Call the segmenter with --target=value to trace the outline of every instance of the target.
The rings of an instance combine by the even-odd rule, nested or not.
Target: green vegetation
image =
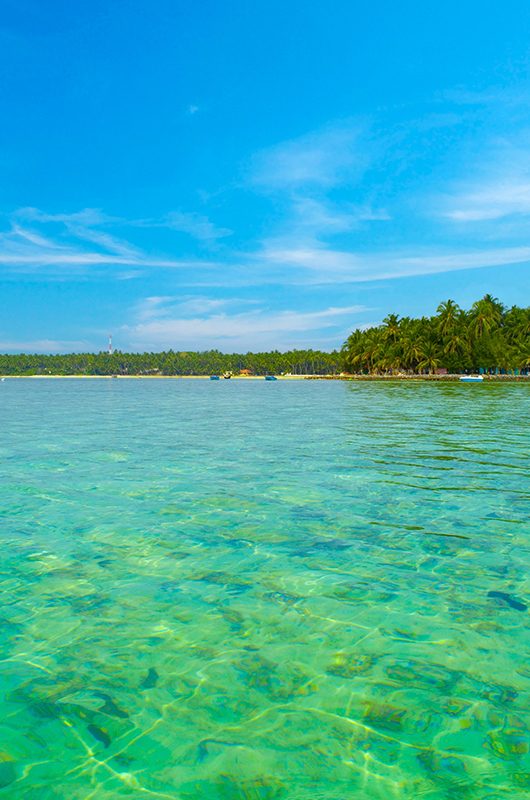
[[[125,353],[117,351],[110,355],[106,352],[57,355],[24,354],[0,355],[0,374],[5,375],[184,375],[207,375],[231,372],[237,375],[241,370],[246,369],[257,375],[290,373],[297,374],[334,374],[340,371],[342,362],[340,352],[331,353],[312,350],[298,350],[282,353],[275,351],[266,353],[224,354],[216,350],[201,352],[174,352],[170,351],[155,353]]]
[[[244,369],[255,375],[283,374],[333,375],[343,371],[355,374],[433,373],[442,368],[451,374],[476,371],[530,373],[530,308],[512,307],[508,309],[490,295],[486,295],[466,312],[451,300],[440,303],[435,316],[416,319],[389,314],[379,326],[352,332],[341,351],[294,350],[284,353],[278,351],[240,354],[224,354],[217,350],[198,352],[127,353],[116,351],[111,355],[105,352],[56,355],[23,354],[0,355],[0,375],[209,375],[230,372],[237,376]]]
[[[406,317],[400,319],[396,314],[389,314],[380,326],[353,331],[342,348],[343,368],[350,373],[376,374],[387,373],[433,373],[440,369],[446,369],[448,373],[477,372],[528,372],[530,367],[530,308],[512,307],[508,309],[491,295],[487,295],[475,302],[469,311],[463,311],[452,299],[439,304],[436,316],[415,319]]]

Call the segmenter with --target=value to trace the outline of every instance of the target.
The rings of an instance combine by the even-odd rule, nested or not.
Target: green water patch
[[[527,434],[530,397],[526,385],[510,384],[448,395],[437,385],[392,386],[384,383],[280,382],[264,401],[261,382],[226,382],[226,391],[213,393],[209,381],[6,382],[2,395],[3,431],[0,494],[2,554],[0,628],[0,796],[15,800],[116,800],[122,796],[195,800],[410,800],[524,800],[530,787],[529,519]]]

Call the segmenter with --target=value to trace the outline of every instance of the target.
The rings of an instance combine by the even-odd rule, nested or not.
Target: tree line
[[[488,293],[467,311],[451,300],[440,303],[434,316],[414,318],[389,314],[380,325],[352,332],[340,351],[300,350],[229,354],[216,350],[200,351],[172,351],[135,353],[113,352],[60,354],[54,355],[28,354],[0,355],[0,375],[206,375],[229,373],[236,375],[246,369],[255,375],[278,374],[332,375],[344,372],[359,374],[433,373],[441,369],[451,373],[480,372],[530,372],[530,308],[514,306],[507,308]]]
[[[248,370],[255,375],[278,374],[336,374],[342,369],[342,357],[339,351],[327,352],[310,350],[293,350],[283,353],[278,351],[240,354],[225,354],[217,350],[198,352],[176,352],[171,350],[162,352],[128,353],[117,350],[111,354],[105,352],[52,355],[28,354],[0,355],[0,374],[5,375],[171,375],[207,375],[229,373],[238,374],[243,370]]]
[[[486,294],[483,298],[475,302],[468,311],[461,308],[452,300],[441,302],[434,316],[417,318],[400,317],[396,314],[389,314],[380,325],[363,330],[353,330],[342,348],[343,369],[351,373],[373,374],[390,373],[434,373],[442,369],[452,373],[481,372],[492,373],[530,373],[530,307],[505,307],[498,299]]]

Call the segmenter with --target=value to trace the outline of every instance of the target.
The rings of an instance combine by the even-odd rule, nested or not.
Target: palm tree
[[[486,294],[481,300],[475,302],[472,307],[470,314],[470,328],[474,335],[478,338],[500,326],[503,317],[504,307],[499,301],[490,294]]]
[[[381,359],[384,354],[384,348],[380,328],[371,328],[367,333],[364,343],[364,349],[362,354],[362,358],[365,365],[371,373],[378,372],[381,368]]]
[[[362,370],[364,363],[363,357],[364,347],[364,332],[359,329],[355,329],[349,336],[342,349],[343,366],[346,371],[351,372]]]
[[[421,349],[421,359],[418,364],[418,369],[422,370],[427,368],[432,375],[440,365],[440,354],[435,342],[431,341],[422,342]]]
[[[443,350],[444,353],[450,355],[454,355],[458,353],[464,353],[468,348],[468,341],[464,334],[464,331],[456,330],[449,336],[448,336],[444,343]]]
[[[383,340],[386,342],[395,342],[399,339],[400,331],[399,316],[396,314],[389,314],[383,321],[384,325],[383,334]]]
[[[503,327],[509,340],[515,340],[521,337],[530,337],[530,308],[519,308],[514,306],[505,313],[503,323]]]
[[[530,367],[530,337],[522,337],[514,340],[510,347],[510,354],[509,358],[510,364],[510,368],[521,369],[526,369]]]
[[[450,299],[441,303],[440,304],[437,309],[437,327],[442,336],[447,336],[452,333],[461,317],[462,313],[460,307],[452,300]]]
[[[403,359],[405,368],[415,371],[423,356],[422,341],[414,336],[407,336],[403,341],[402,345]]]

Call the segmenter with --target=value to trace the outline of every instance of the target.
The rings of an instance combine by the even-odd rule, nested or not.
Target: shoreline
[[[275,378],[280,381],[305,380],[359,381],[392,381],[397,382],[412,381],[459,382],[461,374],[435,375],[425,375],[276,375]],[[58,380],[62,379],[69,380],[79,379],[84,380],[210,380],[210,375],[89,375],[85,374],[67,375],[44,375],[40,374],[28,375],[7,375],[0,375],[1,380],[21,379],[38,380]],[[484,382],[530,382],[530,375],[486,375],[482,376]],[[261,375],[245,376],[231,376],[230,381],[265,381],[265,376]],[[220,376],[221,381],[225,380]]]
[[[39,374],[29,375],[7,375],[0,375],[0,379],[33,379],[38,380],[55,379],[110,380],[202,380],[210,380],[211,375],[89,375],[85,374],[65,375],[56,375],[52,374],[48,375]],[[304,380],[310,377],[316,377],[305,375],[276,375],[276,380]],[[230,380],[240,381],[243,380],[249,380],[253,381],[266,379],[264,375],[248,376],[232,376]],[[225,380],[222,376],[218,376],[221,381]],[[316,376],[325,378],[334,376]]]
[[[413,381],[450,382],[459,382],[461,377],[465,377],[465,374],[448,374],[444,375],[430,374],[424,375],[349,375],[327,376],[306,376],[306,380],[329,380],[352,381],[396,381],[394,382]],[[492,375],[482,374],[483,382],[530,382],[530,375]],[[479,373],[472,373],[471,374],[476,375]]]

